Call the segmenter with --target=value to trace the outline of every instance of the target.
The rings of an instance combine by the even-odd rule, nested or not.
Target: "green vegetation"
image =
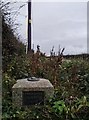
[[[3,112],[2,116],[2,120],[53,120],[89,120],[89,64],[87,60],[88,59],[79,59],[63,60],[61,56],[56,57],[51,55],[49,58],[43,55],[38,52],[35,53],[30,55],[26,55],[25,52],[25,47],[18,39],[14,34],[12,29],[10,25],[6,23],[4,18],[3,16],[3,21],[2,25],[3,25],[2,41],[3,47],[2,51],[3,55],[3,64],[2,69],[3,73],[2,86],[2,112]],[[47,102],[48,103],[43,106],[39,106],[35,105],[34,107],[28,109],[24,109],[23,107],[19,108],[15,106],[12,102],[12,87],[16,81],[17,79],[26,78],[26,74],[29,74],[36,77],[46,78],[50,80],[53,85],[55,89],[54,96],[47,101]]]
[[[7,69],[7,70],[3,72],[3,120],[8,119],[13,120],[11,119],[26,120],[37,120],[35,119],[42,120],[60,120],[87,120],[89,119],[89,66],[88,61],[79,59],[74,59],[70,61],[64,60],[60,65],[60,63],[57,58],[53,57],[47,58],[45,56],[41,56],[36,53],[31,56],[27,55],[18,56],[14,56],[10,63],[8,64]],[[55,90],[54,96],[43,106],[36,106],[30,109],[30,108],[25,110],[23,107],[19,108],[15,107],[12,102],[12,87],[18,78],[25,78],[27,73],[29,73],[34,76],[46,78],[50,80],[54,86]]]

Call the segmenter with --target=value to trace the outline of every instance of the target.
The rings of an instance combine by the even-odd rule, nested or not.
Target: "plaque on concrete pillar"
[[[17,80],[16,85],[15,83],[12,89],[13,103],[18,106],[27,106],[34,105],[39,104],[37,105],[42,105],[53,95],[54,91],[53,85],[51,84],[49,80],[41,78],[37,79],[39,78],[32,77],[31,78],[27,79],[29,78],[25,79]]]
[[[22,94],[22,102],[23,106],[26,105],[26,106],[38,104],[36,105],[43,105],[44,103],[44,92],[42,91],[23,91]]]

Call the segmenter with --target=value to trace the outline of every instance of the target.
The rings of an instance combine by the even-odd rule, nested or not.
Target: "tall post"
[[[31,1],[28,1],[28,52],[31,51]]]

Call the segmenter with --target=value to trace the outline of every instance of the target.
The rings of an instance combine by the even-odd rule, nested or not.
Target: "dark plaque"
[[[42,105],[44,104],[44,92],[42,91],[23,91],[23,100],[22,101],[23,105],[30,106],[28,105],[33,105],[37,104]]]

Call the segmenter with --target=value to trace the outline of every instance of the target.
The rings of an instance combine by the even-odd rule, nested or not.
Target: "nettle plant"
[[[53,102],[52,109],[55,113],[55,114],[58,118],[58,115],[60,117],[61,116],[63,118],[69,119],[74,118],[72,119],[78,118],[82,118],[82,114],[84,114],[85,118],[84,120],[88,117],[89,111],[89,102],[87,100],[86,96],[84,96],[80,99],[76,98],[76,100],[74,100],[72,96],[70,96],[70,100],[66,101],[67,100],[60,100],[56,101],[56,100]],[[86,114],[85,112],[86,109]]]

